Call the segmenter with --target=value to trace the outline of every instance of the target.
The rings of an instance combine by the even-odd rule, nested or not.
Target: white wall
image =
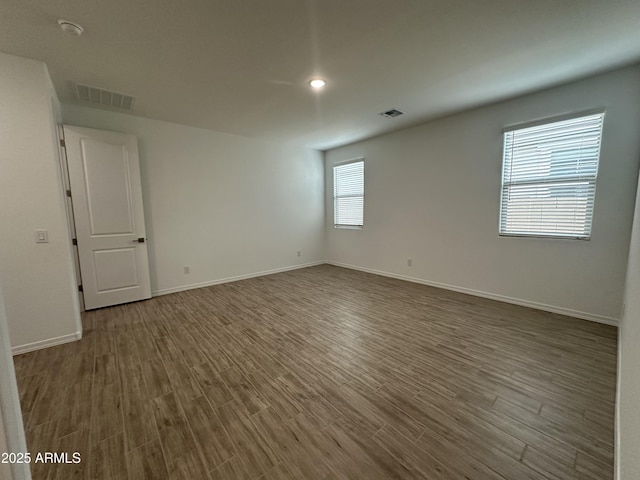
[[[637,480],[640,476],[640,366],[640,189],[637,196],[629,256],[625,294],[625,310],[620,325],[618,339],[618,375],[616,421],[616,480]]]
[[[7,319],[4,306],[3,291],[2,285],[0,285],[0,452],[26,452],[27,449],[18,391],[9,338]],[[7,480],[27,480],[31,479],[29,464],[0,464],[0,479]]]
[[[16,351],[23,351],[79,338],[81,331],[80,318],[70,244],[65,215],[64,199],[60,179],[55,121],[56,110],[60,110],[44,63],[0,53],[0,267],[3,275],[6,307],[11,343]],[[34,229],[45,228],[49,233],[49,244],[35,244]]]
[[[636,66],[453,116],[326,152],[327,259],[331,262],[403,276],[481,294],[601,321],[615,323],[620,315],[639,159],[640,119],[640,67]],[[579,111],[605,106],[606,115],[591,241],[498,237],[498,225],[502,154],[502,130],[505,126]],[[333,229],[332,190],[332,164],[360,156],[365,156],[365,228],[360,230]],[[413,259],[413,267],[407,267],[407,259]]]
[[[324,177],[322,157],[319,152],[118,113],[73,105],[63,105],[63,120],[68,124],[130,133],[138,136],[149,249],[152,289],[154,293],[176,291],[189,286],[205,284],[323,261],[324,255]],[[185,265],[192,267],[189,276],[182,273]]]

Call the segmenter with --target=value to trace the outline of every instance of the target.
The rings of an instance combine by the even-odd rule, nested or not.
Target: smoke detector
[[[394,118],[404,114],[405,113],[397,109],[394,108],[389,110],[381,112],[377,115],[380,115],[389,118]]]
[[[80,36],[84,30],[82,26],[74,22],[62,19],[58,19],[58,23],[60,27],[64,32],[69,34],[73,36]]]

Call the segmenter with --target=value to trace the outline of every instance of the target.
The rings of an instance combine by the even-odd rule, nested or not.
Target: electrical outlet
[[[301,251],[297,251],[297,257],[301,257]]]
[[[190,266],[184,266],[183,268],[185,276],[187,274],[190,274]]]
[[[407,266],[411,267],[412,265],[412,259],[408,259],[407,262]]]

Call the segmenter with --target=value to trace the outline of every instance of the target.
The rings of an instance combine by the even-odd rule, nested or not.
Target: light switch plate
[[[49,242],[48,237],[48,230],[44,229],[38,229],[36,230],[35,231],[35,242],[38,243],[47,243]]]

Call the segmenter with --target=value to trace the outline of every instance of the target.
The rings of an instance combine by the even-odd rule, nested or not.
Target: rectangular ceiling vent
[[[380,115],[389,118],[394,118],[404,114],[404,112],[400,111],[394,108],[383,112],[381,112],[377,115]]]
[[[132,109],[135,99],[133,96],[98,88],[80,84],[74,84],[74,94],[76,99],[81,101],[128,110]]]

